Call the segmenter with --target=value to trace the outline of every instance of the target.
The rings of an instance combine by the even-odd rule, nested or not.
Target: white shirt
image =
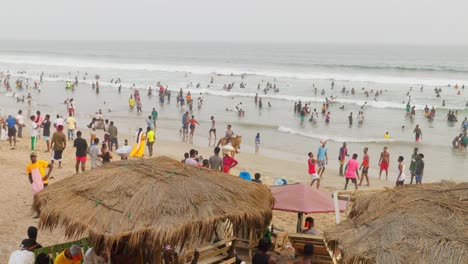
[[[398,169],[398,174],[397,178],[398,177],[397,181],[405,181],[406,176],[405,175],[404,170],[405,172],[405,166],[402,162],[402,171],[401,175],[399,175],[399,171]]]
[[[60,117],[58,118],[57,118],[55,122],[54,121],[55,126],[59,126],[60,125],[64,126],[64,124],[65,120],[61,117]]]
[[[40,135],[39,134],[39,130],[37,129],[38,125],[34,122],[31,122],[30,132],[30,136],[32,137]]]
[[[35,256],[33,252],[26,250],[17,250],[12,252],[9,259],[8,264],[34,264],[35,262]]]
[[[107,263],[103,257],[96,255],[93,249],[94,248],[89,248],[86,252],[84,257],[84,261],[83,264],[103,264]]]
[[[22,125],[23,123],[24,125],[24,117],[21,115],[17,115],[16,117],[17,123]]]
[[[185,162],[185,164],[193,166],[197,166],[198,164],[198,162],[193,158],[187,158]]]

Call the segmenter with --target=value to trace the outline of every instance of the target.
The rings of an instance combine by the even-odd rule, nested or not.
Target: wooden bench
[[[306,234],[294,233],[288,235],[292,246],[295,250],[296,257],[303,255],[304,245],[307,244],[312,244],[314,247],[314,255],[312,259],[314,263],[333,263],[333,261],[329,251],[327,247],[323,237],[321,236]]]
[[[211,245],[195,249],[194,254],[192,261],[186,264],[211,264],[215,263],[224,264],[230,264],[235,263],[236,259],[235,254],[235,249],[237,240],[236,237],[230,237],[232,238],[225,239]]]
[[[49,256],[53,262],[57,256],[58,255],[64,250],[69,247],[73,244],[75,244],[81,247],[83,252],[82,251],[83,256],[89,248],[90,247],[91,247],[87,238],[83,238],[83,239],[76,241],[59,244],[51,246],[40,248],[34,250],[35,256],[39,255],[39,254],[43,253]]]

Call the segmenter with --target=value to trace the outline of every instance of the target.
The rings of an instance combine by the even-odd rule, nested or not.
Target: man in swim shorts
[[[325,170],[326,165],[328,164],[328,160],[327,149],[325,146],[326,144],[326,140],[322,140],[321,142],[321,146],[318,148],[317,157],[317,163],[319,168],[318,170],[318,174],[321,178],[322,177]]]
[[[425,165],[423,160],[424,156],[422,153],[420,153],[416,162],[415,175],[416,180],[416,184],[422,184],[422,179],[424,171],[424,167]]]
[[[386,172],[386,180],[388,180],[388,172],[390,156],[389,152],[387,151],[387,147],[384,147],[383,152],[381,152],[381,155],[379,161],[380,170],[379,175],[379,179],[381,179],[382,170]]]

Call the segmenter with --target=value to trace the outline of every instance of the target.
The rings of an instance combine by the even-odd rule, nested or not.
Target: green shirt
[[[152,118],[154,121],[157,120],[158,112],[154,110],[153,112],[152,110],[151,116],[152,114]]]

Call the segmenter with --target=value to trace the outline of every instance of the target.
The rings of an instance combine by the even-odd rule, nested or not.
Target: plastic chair
[[[239,177],[245,180],[251,181],[252,178],[251,177],[250,173],[245,171],[241,172],[240,171]]]

